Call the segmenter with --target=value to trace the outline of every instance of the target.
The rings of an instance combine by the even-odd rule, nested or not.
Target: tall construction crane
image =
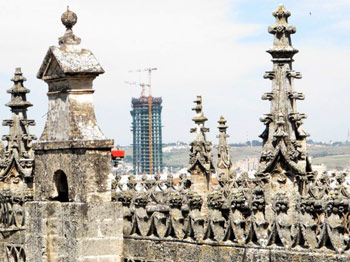
[[[148,84],[141,83],[139,84],[142,88],[141,97],[145,97],[145,88],[147,85],[148,89],[148,109],[149,117],[148,115],[149,125],[149,152],[149,174],[153,174],[153,138],[152,119],[152,96],[151,87],[152,71],[154,71],[158,69],[156,68],[147,68],[143,69],[131,70],[129,72],[139,72],[147,71],[148,73],[149,78],[148,80]]]
[[[141,97],[143,98],[146,97],[146,87],[150,86],[149,85],[144,83],[138,83],[138,84],[135,82],[131,82],[125,81],[126,84],[133,85],[138,85],[142,88],[140,96]]]

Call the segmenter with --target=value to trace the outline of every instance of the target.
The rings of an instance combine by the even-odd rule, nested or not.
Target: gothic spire
[[[192,110],[196,112],[196,116],[191,119],[195,122],[195,127],[191,129],[191,133],[195,133],[196,136],[194,141],[191,143],[190,156],[188,171],[192,173],[194,172],[196,173],[200,172],[204,174],[207,178],[208,184],[210,180],[210,174],[215,172],[214,167],[212,162],[211,147],[212,143],[206,140],[206,133],[209,132],[209,128],[206,128],[204,125],[207,120],[202,111],[202,100],[201,96],[197,96],[196,100],[194,102],[196,105]]]
[[[218,155],[217,166],[219,170],[219,173],[224,173],[227,175],[232,165],[230,158],[229,149],[226,139],[230,136],[226,133],[226,131],[228,127],[225,122],[227,122],[223,116],[221,116],[218,122],[219,123],[218,127],[219,131],[219,135],[216,137],[219,138],[218,151]]]
[[[7,141],[7,143],[4,154],[1,158],[0,170],[4,172],[0,175],[4,175],[12,164],[12,160],[16,162],[24,175],[29,176],[31,175],[34,154],[32,148],[32,141],[37,138],[29,133],[29,126],[34,126],[36,121],[27,119],[27,108],[33,105],[26,99],[26,94],[30,92],[30,90],[24,87],[23,82],[27,80],[23,75],[20,68],[16,68],[14,76],[11,80],[14,84],[12,88],[8,89],[7,92],[11,94],[11,101],[5,105],[11,108],[12,116],[10,120],[3,120],[3,126],[9,126],[10,130],[8,135],[3,135],[2,140]]]
[[[268,28],[269,33],[274,35],[273,47],[266,51],[272,55],[273,70],[265,73],[264,78],[272,80],[272,91],[264,94],[261,99],[271,101],[271,108],[270,113],[263,115],[260,120],[266,125],[266,129],[260,136],[263,140],[263,150],[261,154],[259,173],[279,172],[283,176],[286,174],[299,177],[311,171],[311,165],[309,161],[306,146],[306,138],[308,135],[304,130],[302,126],[302,121],[307,115],[297,112],[296,104],[296,100],[304,100],[304,94],[294,91],[294,79],[301,79],[301,74],[292,70],[293,57],[298,51],[292,45],[290,36],[296,32],[296,28],[288,23],[288,17],[292,14],[281,5],[272,15],[276,17],[276,22]]]

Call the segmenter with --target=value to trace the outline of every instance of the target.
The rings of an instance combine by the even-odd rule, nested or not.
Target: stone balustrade
[[[290,200],[284,192],[278,192],[272,196],[268,197],[269,174],[263,176],[258,174],[253,178],[247,178],[244,174],[236,178],[230,178],[222,176],[218,178],[219,186],[211,190],[207,197],[208,214],[201,213],[203,199],[199,194],[191,190],[191,179],[183,175],[178,184],[174,184],[172,175],[162,182],[159,178],[153,179],[148,179],[144,176],[141,181],[136,181],[132,175],[124,187],[116,180],[113,184],[113,200],[122,202],[124,221],[124,237],[129,238],[151,240],[163,239],[194,243],[214,243],[222,245],[257,246],[262,248],[277,247],[292,249],[326,249],[332,252],[342,253],[349,250],[350,210],[350,185],[346,183],[347,174],[334,174],[329,177],[324,174],[318,175],[314,173],[308,176],[307,194],[297,196],[295,201]],[[270,197],[270,201],[265,201]]]

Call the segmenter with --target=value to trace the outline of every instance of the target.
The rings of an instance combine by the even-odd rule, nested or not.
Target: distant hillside
[[[329,170],[330,169],[341,169],[347,167],[349,168],[350,166],[350,155],[335,155],[331,156],[314,158],[312,161],[313,164],[323,164],[327,166]]]
[[[312,159],[312,164],[319,164],[323,163],[329,168],[341,168],[346,166],[350,166],[350,146],[336,146],[314,145],[308,145],[309,153]],[[179,168],[186,167],[188,163],[188,159],[189,149],[175,149],[171,151],[163,153],[163,157],[164,165],[168,167]],[[243,147],[231,147],[230,151],[232,163],[237,161],[255,157],[258,158],[260,155],[261,150],[261,146],[247,146]],[[126,148],[126,153],[127,161],[132,162],[132,148]],[[213,150],[214,161],[216,161],[217,152],[215,148]]]

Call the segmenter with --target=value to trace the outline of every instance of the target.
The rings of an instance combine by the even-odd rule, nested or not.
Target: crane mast
[[[153,174],[153,135],[152,116],[152,103],[151,84],[151,78],[152,72],[153,70],[157,70],[157,68],[146,68],[148,69],[144,69],[144,71],[148,71],[149,75],[149,81],[148,85],[149,89],[148,103],[149,119],[149,164],[150,174]]]

